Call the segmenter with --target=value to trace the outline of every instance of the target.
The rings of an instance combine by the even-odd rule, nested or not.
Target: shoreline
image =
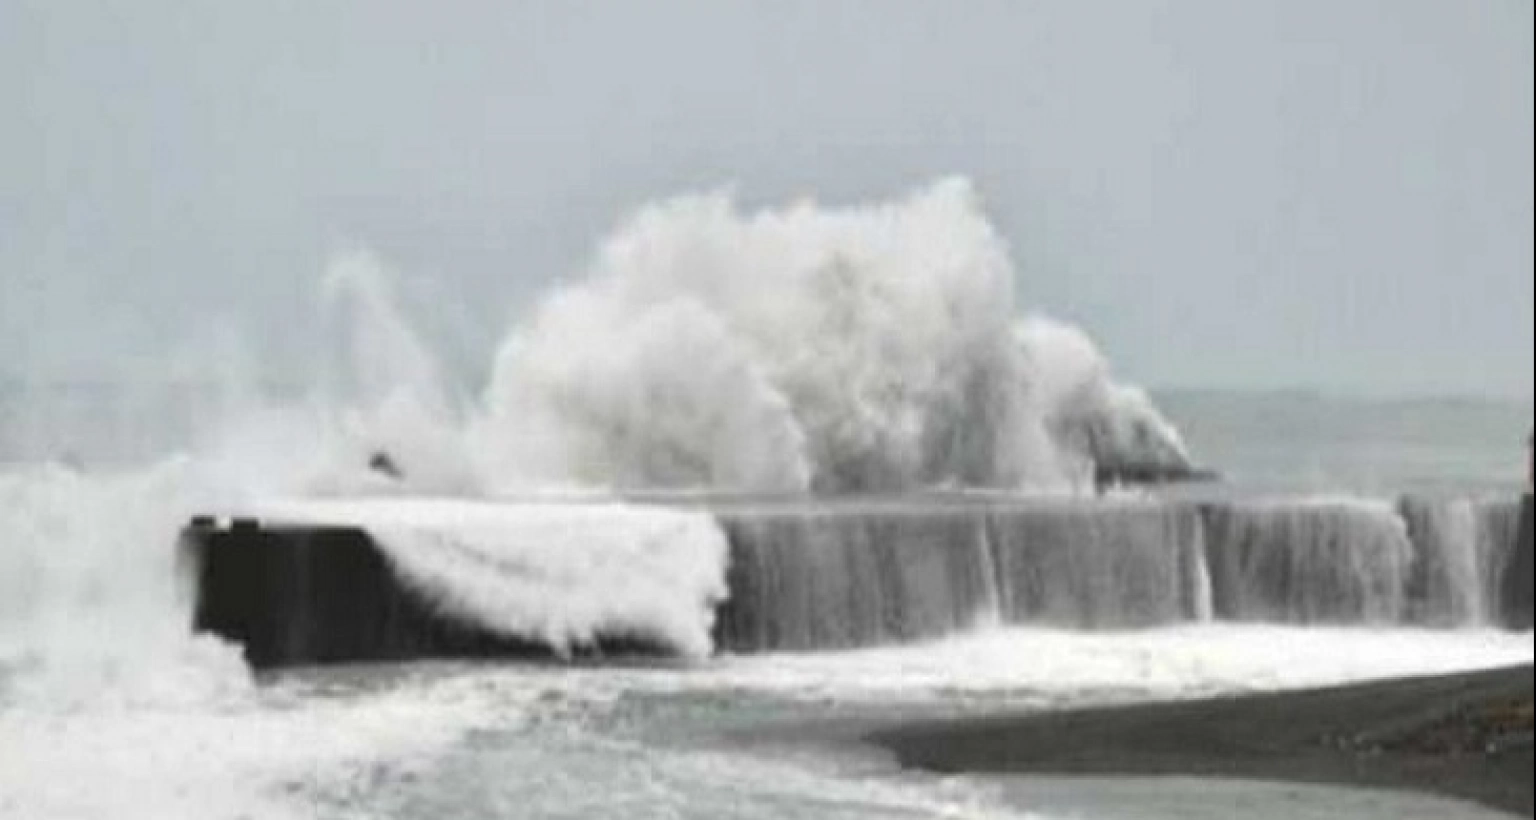
[[[903,768],[940,774],[1134,777],[1166,777],[1256,781],[1414,792],[1460,800],[1525,817],[1536,816],[1533,798],[1532,711],[1533,669],[1530,665],[1478,673],[1404,679],[1298,692],[1038,714],[1005,713],[988,717],[916,722],[865,733],[864,741],[891,753]]]

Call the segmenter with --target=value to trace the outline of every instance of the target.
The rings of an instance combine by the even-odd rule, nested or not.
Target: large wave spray
[[[1047,320],[1020,321],[1013,268],[1005,244],[985,217],[970,184],[951,179],[892,203],[827,209],[809,203],[746,213],[723,194],[679,198],[643,209],[606,242],[587,277],[546,299],[528,322],[513,331],[497,357],[474,440],[488,456],[482,466],[494,484],[569,483],[627,487],[691,487],[774,492],[869,492],[937,486],[1061,488],[1081,479],[1093,459],[1187,461],[1179,437],[1143,395],[1112,382],[1105,360],[1081,331]]]
[[[896,491],[937,486],[1061,489],[1086,478],[1094,460],[1183,460],[1179,436],[1142,394],[1113,381],[1106,361],[1082,331],[1048,319],[1022,319],[1008,250],[966,182],[951,179],[888,203],[830,209],[807,203],[747,213],[724,194],[680,197],[641,209],[601,246],[585,277],[555,291],[506,336],[483,389],[452,382],[406,316],[383,265],[367,253],[344,253],[329,266],[321,288],[326,345],[315,352],[321,379],[298,398],[275,398],[250,385],[230,384],[245,367],[212,368],[222,419],[200,419],[192,436],[158,435],[187,453],[148,458],[114,478],[63,468],[8,467],[0,488],[1,634],[38,636],[92,618],[139,635],[164,635],[187,621],[170,582],[173,533],[191,512],[282,498],[398,494],[481,497],[554,487],[608,490],[685,488],[783,493]],[[580,612],[553,613],[559,635],[579,635],[601,622],[657,623],[693,652],[708,629],[706,605],[722,586],[725,557],[702,535],[699,555],[667,558],[697,580],[666,588],[679,599],[586,617]],[[566,558],[506,549],[490,531],[481,534],[485,553],[559,562]],[[567,601],[601,600],[609,586],[597,573]],[[51,440],[89,440],[65,430]],[[501,533],[514,546],[529,539]]]

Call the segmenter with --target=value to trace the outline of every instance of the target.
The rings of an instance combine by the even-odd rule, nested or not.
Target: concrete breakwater
[[[749,652],[847,649],[937,638],[989,624],[1032,624],[1074,629],[1130,629],[1213,621],[1308,625],[1531,626],[1531,503],[1404,499],[1395,504],[1350,499],[1232,502],[888,499],[865,501],[725,503],[706,506],[728,542],[727,595],[714,611],[716,651]],[[182,547],[196,585],[195,628],[241,642],[254,666],[453,656],[668,654],[667,647],[644,634],[615,629],[557,653],[533,636],[521,638],[492,624],[446,613],[398,572],[365,527],[202,520],[186,529]]]
[[[1536,528],[1532,518],[1536,513],[1536,504],[1530,494],[1523,499],[1513,554],[1504,561],[1505,567],[1500,574],[1500,617],[1507,626],[1518,629],[1530,629],[1533,625],[1533,573],[1533,532]]]

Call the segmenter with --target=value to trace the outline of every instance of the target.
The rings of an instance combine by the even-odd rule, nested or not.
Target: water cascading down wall
[[[1319,625],[1415,625],[1449,628],[1496,624],[1523,629],[1531,627],[1531,503],[1408,500],[1393,504],[1350,501],[1184,503],[1159,501],[935,501],[736,504],[711,509],[728,541],[727,597],[716,610],[715,648],[728,652],[835,650],[933,639],[986,625],[1027,624],[1090,630],[1132,629],[1211,621]],[[240,642],[255,667],[428,657],[551,655],[535,638],[518,638],[445,612],[405,581],[366,532],[353,527],[272,527],[249,521],[223,525],[202,520],[187,529],[183,542],[197,584],[195,627]],[[575,654],[667,652],[666,647],[640,634],[599,634]]]
[[[733,511],[721,514],[732,544],[731,597],[722,610],[717,633],[722,646],[743,651],[849,648],[938,637],[981,624],[1035,624],[1084,629],[1128,629],[1213,620],[1284,624],[1465,626],[1528,623],[1531,596],[1505,593],[1531,548],[1517,537],[1520,505],[1406,499],[1396,506],[1349,502],[1179,504],[1158,502],[1011,504],[943,510],[879,509]]]

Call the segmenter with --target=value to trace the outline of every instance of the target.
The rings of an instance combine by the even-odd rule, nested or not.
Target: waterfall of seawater
[[[1435,625],[1451,625],[1484,619],[1491,615],[1486,597],[1492,587],[1483,582],[1487,557],[1481,554],[1484,544],[1480,540],[1480,509],[1472,502],[1463,500],[1440,502],[1406,498],[1398,506],[1416,550],[1407,592],[1410,617],[1419,622]]]
[[[319,383],[268,397],[218,362],[207,424],[174,419],[160,435],[188,453],[166,493],[153,481],[107,480],[94,469],[34,470],[32,447],[11,452],[27,462],[0,486],[0,644],[53,647],[92,617],[127,632],[185,638],[169,549],[177,522],[216,503],[246,509],[272,499],[339,502],[294,523],[364,530],[393,573],[380,581],[413,592],[433,613],[566,650],[620,634],[696,656],[718,644],[737,650],[842,648],[932,639],[991,622],[1110,630],[1216,619],[1262,622],[1472,624],[1504,610],[1500,596],[1519,522],[1514,508],[1481,504],[1250,503],[1023,501],[1012,493],[1067,494],[1102,475],[1178,475],[1191,464],[1180,434],[1143,392],[1120,381],[1084,331],[1025,312],[1009,252],[968,183],[949,182],[873,207],[742,209],[727,196],[687,197],[643,209],[604,243],[586,271],[543,301],[508,333],[481,390],[454,382],[402,310],[381,264],[364,254],[341,257],[326,276],[327,349]],[[607,498],[670,490],[815,497],[797,505],[717,508],[679,524],[669,510],[502,504],[509,494],[540,498],[556,490]],[[93,443],[76,428],[99,428],[26,401],[25,440]],[[122,453],[51,453],[81,465],[162,448],[134,447]],[[991,500],[921,497],[933,486],[987,491]],[[276,617],[287,627],[317,610],[303,607]],[[885,492],[901,500],[848,500]],[[16,434],[0,435],[0,459]],[[110,390],[84,404],[107,405]]]
[[[887,644],[949,635],[980,624],[1034,624],[1083,629],[1135,628],[1212,620],[1286,624],[1474,626],[1487,623],[1519,521],[1517,505],[1405,499],[1397,505],[1354,500],[1279,502],[1037,502],[959,505],[782,507],[718,511],[731,544],[730,597],[721,614],[716,640],[729,651],[830,649]]]
[[[1139,627],[1201,619],[1209,615],[1209,595],[1204,568],[1203,537],[1194,509],[1173,505],[1138,503],[1103,505],[1080,504],[1002,509],[989,513],[986,521],[996,561],[1001,620],[1008,623],[1037,623],[1090,628]]]
[[[996,608],[995,584],[987,530],[982,519],[964,510],[794,508],[720,513],[731,542],[730,599],[720,618],[719,631],[733,650],[846,648],[938,637],[965,629]]]
[[[1206,508],[1207,554],[1211,565],[1215,614],[1221,619],[1305,624],[1324,623],[1396,623],[1404,617],[1406,584],[1415,549],[1402,520],[1389,507],[1355,502],[1312,502],[1297,504],[1257,504]]]
[[[1506,600],[1511,591],[1507,587],[1506,580],[1520,574],[1517,551],[1521,542],[1522,515],[1526,513],[1519,500],[1510,499],[1481,502],[1473,505],[1475,522],[1475,550],[1479,560],[1480,586],[1485,591],[1484,602],[1487,616],[1493,618],[1507,617],[1521,609],[1520,601]],[[1529,568],[1523,571],[1529,577]]]

